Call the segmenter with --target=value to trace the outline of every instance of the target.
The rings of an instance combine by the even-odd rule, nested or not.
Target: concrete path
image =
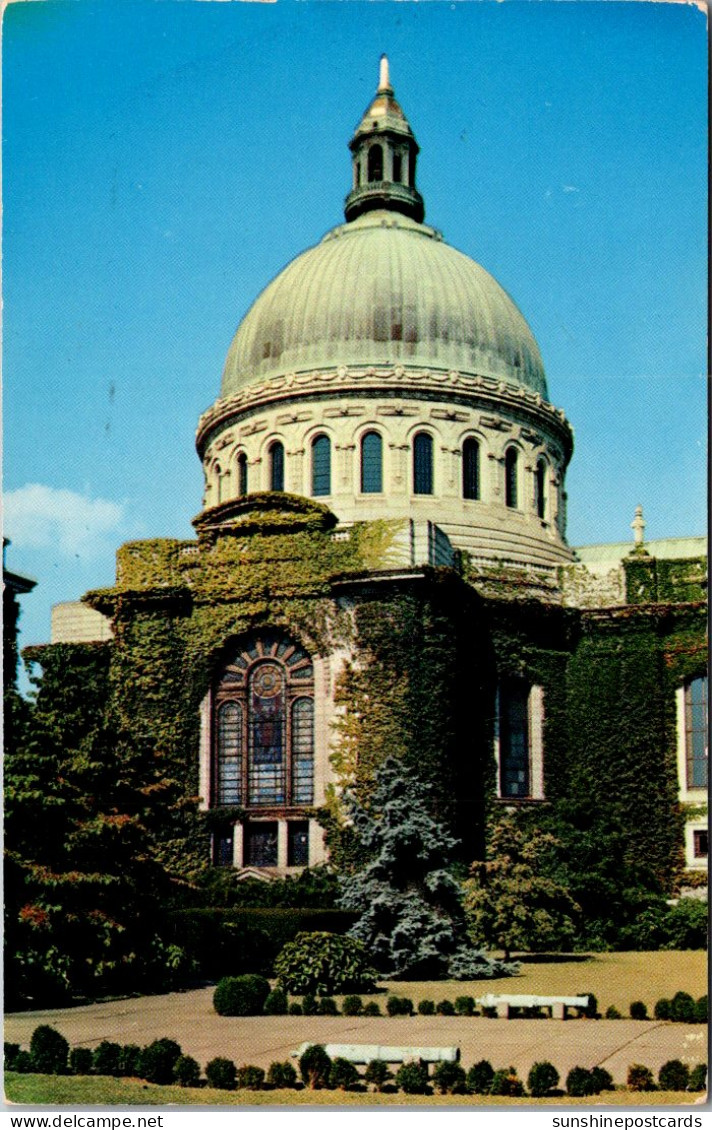
[[[512,1020],[439,1016],[402,1018],[304,1017],[265,1017],[231,1018],[217,1016],[212,1007],[213,988],[78,1007],[11,1014],[6,1017],[4,1040],[28,1046],[34,1027],[45,1022],[60,1030],[72,1046],[94,1046],[103,1040],[144,1045],[164,1035],[178,1041],[184,1051],[203,1065],[216,1056],[227,1056],[238,1065],[250,1063],[267,1068],[273,1060],[284,1061],[302,1042],[431,1045],[459,1045],[462,1063],[466,1069],[484,1057],[497,1068],[513,1065],[524,1080],[533,1062],[545,1059],[555,1064],[563,1082],[571,1067],[601,1065],[611,1072],[615,1083],[624,1083],[630,1063],[641,1063],[657,1074],[661,1064],[676,1057],[691,1066],[706,1060],[707,1030],[705,1026],[629,1020]]]

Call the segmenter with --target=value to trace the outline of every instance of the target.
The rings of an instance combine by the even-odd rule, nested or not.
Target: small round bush
[[[139,1076],[140,1072],[140,1062],[142,1050],[138,1045],[132,1044],[122,1046],[120,1056],[120,1071],[122,1076],[135,1077]]]
[[[588,996],[588,1005],[581,1010],[581,1015],[594,1019],[598,1017],[598,1006],[597,997],[591,992],[576,993],[577,996]]]
[[[671,1020],[671,1001],[666,998],[661,998],[656,1003],[654,1007],[654,1015],[656,1019],[663,1020]]]
[[[418,1013],[422,1015],[435,1015],[435,1002],[429,999],[423,999],[418,1004]]]
[[[387,1064],[381,1060],[371,1060],[366,1067],[364,1075],[365,1082],[374,1086],[377,1092],[381,1092],[384,1086],[393,1076]]]
[[[637,1092],[652,1091],[656,1089],[652,1073],[646,1066],[638,1064],[634,1064],[629,1066],[627,1077],[627,1085],[629,1090]]]
[[[71,1049],[69,1056],[69,1066],[70,1072],[74,1075],[89,1075],[92,1069],[93,1055],[91,1049],[83,1047],[76,1047]]]
[[[176,1061],[174,1067],[174,1081],[178,1083],[181,1087],[197,1087],[199,1083],[201,1071],[199,1063],[193,1057],[186,1055],[180,1055]]]
[[[679,1060],[676,1059],[665,1062],[660,1069],[658,1076],[659,1089],[663,1091],[685,1091],[688,1086],[690,1073],[688,1067]]]
[[[644,1020],[648,1019],[647,1007],[643,1001],[635,1001],[630,1004],[629,1009],[630,1017],[635,1020]]]
[[[269,982],[263,977],[251,973],[236,977],[224,977],[217,984],[213,998],[213,1007],[218,1014],[224,1016],[248,1016],[261,1014],[270,991]]]
[[[318,1014],[319,1006],[317,999],[313,994],[307,993],[302,1000],[302,1013],[306,1016],[314,1016]]]
[[[269,1067],[266,1081],[269,1086],[278,1089],[292,1089],[296,1086],[297,1078],[297,1074],[295,1069],[291,1063],[286,1062],[273,1062]]]
[[[55,1029],[48,1025],[40,1025],[33,1031],[30,1043],[30,1055],[32,1060],[34,1072],[46,1074],[66,1074],[69,1050],[68,1041]]]
[[[569,1071],[566,1080],[566,1092],[569,1096],[576,1097],[581,1097],[591,1095],[595,1093],[593,1087],[592,1072],[577,1065]]]
[[[456,1014],[464,1016],[473,1016],[475,1012],[476,1004],[475,1000],[472,996],[466,995],[456,997],[454,1004]]]
[[[224,1090],[234,1090],[236,1086],[237,1069],[233,1061],[223,1057],[216,1057],[207,1064],[205,1070],[206,1077],[208,1081],[208,1085],[212,1088]]]
[[[433,1083],[439,1094],[462,1094],[466,1092],[466,1075],[464,1069],[457,1063],[441,1062],[436,1065],[433,1074]]]
[[[182,1053],[182,1049],[178,1043],[168,1038],[162,1038],[151,1043],[142,1050],[139,1063],[139,1076],[147,1081],[160,1085],[167,1085],[173,1081],[173,1073],[176,1062]]]
[[[236,1079],[238,1089],[259,1090],[263,1089],[265,1078],[265,1071],[260,1067],[252,1065],[243,1065],[237,1070]]]
[[[529,1072],[527,1080],[527,1087],[532,1097],[542,1097],[550,1093],[559,1084],[559,1074],[555,1067],[548,1061],[540,1061],[533,1064]]]
[[[369,1001],[364,1005],[363,1012],[363,1016],[373,1017],[382,1015],[378,1002],[374,1001]]]
[[[395,1085],[406,1094],[430,1094],[427,1066],[420,1063],[402,1063],[395,1075]]]
[[[436,1007],[436,1011],[438,1015],[449,1016],[455,1016],[455,1008],[453,1002],[449,1000],[441,1000]]]
[[[602,1091],[614,1089],[612,1076],[606,1069],[596,1066],[590,1071],[591,1083],[591,1094],[600,1094]]]
[[[300,1058],[299,1063],[300,1074],[305,1085],[310,1089],[323,1089],[328,1087],[331,1067],[331,1059],[322,1045],[314,1044],[307,1048]]]
[[[359,1082],[359,1074],[357,1068],[348,1060],[343,1057],[336,1057],[332,1062],[329,1074],[329,1088],[346,1091],[350,1089]]]
[[[333,997],[325,996],[320,999],[318,1006],[318,1015],[334,1016],[339,1015],[337,1004]]]
[[[620,1011],[614,1006],[612,1005],[607,1008],[605,1015],[605,1019],[612,1020],[622,1019],[622,1015]]]
[[[300,1016],[303,1015],[303,1008],[301,1003],[297,1001],[292,1001],[294,1002],[290,1002],[288,1011],[289,1015],[296,1015]]]
[[[685,992],[681,991],[674,995],[670,1003],[670,1019],[676,1022],[690,1023],[694,1022],[695,1016],[695,1002],[691,995]]]
[[[706,994],[696,1001],[694,1011],[694,1021],[697,1023],[708,1024],[708,998]]]
[[[4,1045],[4,1067],[5,1071],[11,1071],[15,1070],[14,1065],[15,1060],[21,1049],[20,1044],[5,1042]],[[91,1060],[91,1052],[90,1055]]]
[[[299,932],[293,941],[286,944],[276,958],[274,968],[280,987],[294,994],[317,993],[323,994],[373,991],[375,987],[377,974],[371,966],[366,948],[356,938],[323,932]]]
[[[25,1050],[20,1050],[15,1057],[13,1063],[13,1070],[18,1073],[28,1074],[34,1072],[35,1070],[30,1052]]]
[[[288,1011],[288,999],[287,994],[282,990],[277,988],[268,993],[264,1003],[263,1010],[266,1015],[286,1015]]]
[[[123,1074],[121,1064],[121,1045],[110,1041],[101,1041],[93,1051],[92,1072],[96,1075],[117,1077]]]
[[[494,1074],[491,1086],[490,1093],[494,1095],[513,1097],[521,1097],[524,1093],[524,1088],[523,1084],[517,1076],[515,1068],[509,1067],[510,1068],[497,1070]]]
[[[490,1062],[486,1060],[481,1060],[472,1066],[467,1073],[466,1082],[469,1093],[474,1094],[489,1094],[494,1076],[494,1070]]]
[[[413,1003],[411,999],[406,997],[400,997],[392,995],[387,998],[386,1005],[386,1009],[389,1016],[413,1016]]]
[[[344,999],[342,1005],[342,1014],[345,1016],[358,1016],[362,1014],[363,1010],[363,1002],[360,996],[356,995],[347,995]]]
[[[706,1090],[707,1076],[707,1064],[701,1063],[692,1068],[689,1078],[688,1090],[691,1092],[703,1092]]]

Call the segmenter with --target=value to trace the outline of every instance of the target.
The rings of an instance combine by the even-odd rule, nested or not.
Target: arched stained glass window
[[[381,493],[383,489],[382,446],[382,437],[378,432],[370,431],[363,436],[361,443],[361,493]]]
[[[511,447],[507,449],[505,457],[505,503],[508,508],[518,508],[518,453],[516,448]]]
[[[480,495],[479,448],[478,441],[472,438],[468,438],[464,441],[462,455],[463,485],[463,498],[478,500]]]
[[[331,443],[327,435],[320,435],[313,440],[312,447],[312,495],[316,497],[331,494]]]
[[[248,492],[248,464],[246,454],[243,452],[239,454],[237,461],[238,481],[238,494],[240,497],[245,496]]]
[[[313,698],[301,697],[296,700],[292,707],[291,741],[292,763],[292,803],[297,804],[313,804],[314,763],[314,717]]]
[[[547,465],[544,459],[539,459],[536,466],[535,477],[535,495],[536,511],[539,518],[543,520],[546,516],[546,475]]]
[[[286,724],[286,702],[284,673],[282,666],[272,662],[265,662],[255,667],[250,676],[248,697],[249,727],[248,804],[281,804],[285,802]]]
[[[284,491],[284,448],[282,443],[278,441],[271,445],[269,452],[270,491]]]
[[[235,702],[226,702],[219,708],[217,716],[217,747],[216,782],[217,804],[222,805],[237,805],[241,803],[242,791],[242,765],[243,721],[241,705]]]
[[[418,495],[433,495],[433,439],[428,433],[422,432],[415,435],[413,443],[413,492]]]
[[[368,182],[379,182],[383,180],[383,151],[381,146],[377,144],[370,147],[368,153]]]

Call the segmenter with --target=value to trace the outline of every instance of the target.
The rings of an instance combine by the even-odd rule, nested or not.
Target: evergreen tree
[[[341,906],[361,914],[350,933],[364,943],[375,966],[389,977],[473,977],[494,976],[511,971],[469,948],[460,898],[460,885],[450,872],[457,841],[430,815],[425,788],[397,758],[388,757],[379,770],[367,806],[348,791],[344,797],[345,807],[368,863],[342,878]]]
[[[516,813],[505,813],[494,826],[489,839],[487,860],[472,863],[471,877],[465,884],[464,904],[471,938],[476,943],[504,949],[506,961],[512,950],[541,950],[569,946],[575,934],[574,920],[580,909],[570,896],[565,886],[551,875],[558,839],[531,826],[524,820],[520,821]]]

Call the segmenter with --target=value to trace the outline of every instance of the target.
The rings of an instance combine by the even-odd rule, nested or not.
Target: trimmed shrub
[[[277,988],[269,992],[265,1000],[263,1008],[264,1013],[268,1015],[286,1015],[288,1011],[288,999],[287,994],[282,990]]]
[[[122,1047],[117,1043],[105,1040],[98,1044],[93,1053],[92,1062],[92,1072],[97,1075],[118,1077],[122,1075],[121,1058]]]
[[[435,1015],[435,1002],[429,999],[423,999],[418,1004],[418,1013],[422,1015]]]
[[[201,1071],[199,1063],[192,1057],[187,1055],[180,1055],[176,1061],[174,1067],[174,1080],[182,1087],[197,1087],[200,1080]]]
[[[635,1020],[648,1020],[647,1007],[643,1001],[635,1001],[630,1004],[629,1009],[630,1017]]]
[[[688,1088],[689,1092],[703,1092],[706,1090],[707,1078],[707,1064],[701,1063],[692,1068],[690,1074]]]
[[[694,1017],[695,1022],[704,1024],[708,1023],[708,998],[706,994],[705,996],[700,997],[695,1004]]]
[[[237,977],[226,977],[219,981],[213,996],[213,1007],[218,1014],[224,1016],[248,1016],[261,1014],[270,991],[269,982],[263,977],[251,973]]]
[[[420,1063],[402,1063],[396,1072],[394,1081],[397,1087],[406,1094],[430,1094],[427,1066]]]
[[[514,1067],[495,1071],[490,1090],[490,1094],[495,1095],[514,1097],[521,1097],[524,1093],[524,1085],[518,1077]]]
[[[294,1001],[289,1004],[288,1015],[303,1015],[303,1008],[301,1003],[297,1001]]]
[[[666,998],[661,998],[656,1003],[654,1007],[654,1015],[656,1019],[663,1020],[671,1020],[671,1001]]]
[[[577,1065],[569,1071],[566,1080],[566,1093],[572,1097],[581,1097],[591,1095],[596,1093],[593,1088],[592,1072]]]
[[[237,1070],[236,1079],[237,1087],[240,1089],[259,1090],[263,1089],[265,1078],[265,1071],[260,1067],[252,1065],[243,1065]]]
[[[14,1065],[15,1060],[21,1049],[20,1044],[5,1042],[4,1045],[4,1071],[11,1071],[15,1070]],[[91,1060],[91,1053],[89,1053],[90,1058]]]
[[[318,1015],[335,1016],[339,1015],[339,1012],[336,1001],[332,997],[326,996],[321,998],[318,1004]]]
[[[364,1006],[363,1011],[363,1015],[373,1017],[382,1015],[378,1002],[374,1001],[368,1001]]]
[[[400,997],[392,995],[387,998],[386,1005],[387,1012],[390,1017],[399,1016],[413,1016],[413,1003],[411,999],[406,997]]]
[[[591,1081],[591,1094],[599,1094],[603,1091],[608,1090],[613,1090],[614,1088],[612,1075],[606,1069],[596,1066],[590,1071]]]
[[[387,1064],[380,1060],[371,1060],[366,1067],[364,1075],[365,1082],[374,1086],[377,1092],[381,1092],[384,1086],[393,1076]]]
[[[161,1085],[172,1083],[175,1064],[182,1053],[182,1049],[178,1043],[168,1038],[162,1038],[151,1043],[142,1050],[139,1062],[139,1076],[147,1081]]]
[[[91,1049],[83,1047],[75,1047],[70,1050],[69,1057],[69,1069],[72,1075],[90,1075],[92,1070],[93,1055]]]
[[[456,997],[454,1004],[456,1015],[471,1016],[475,1015],[476,1004],[475,1000],[472,996],[466,995]]]
[[[33,1073],[35,1069],[30,1051],[20,1050],[15,1057],[13,1063],[13,1070],[18,1073]]]
[[[353,1063],[342,1057],[336,1057],[332,1062],[329,1074],[329,1088],[347,1091],[354,1087],[359,1081],[360,1077],[357,1069]]]
[[[122,1046],[119,1060],[121,1076],[135,1077],[139,1076],[140,1061],[142,1050],[138,1045],[132,1044]]]
[[[32,1033],[29,1053],[32,1059],[33,1071],[45,1074],[66,1074],[69,1050],[68,1041],[55,1029],[48,1025],[40,1025]]]
[[[210,1088],[226,1090],[234,1090],[236,1086],[237,1069],[233,1061],[223,1057],[216,1057],[206,1065],[205,1072]]]
[[[367,951],[362,943],[353,938],[325,932],[306,933],[302,932],[291,942],[284,946],[275,961],[274,970],[281,988],[292,993],[319,993],[324,994],[372,991],[375,987],[377,974],[370,964]]]
[[[433,1083],[438,1092],[442,1094],[461,1094],[466,1093],[466,1075],[464,1069],[457,1063],[441,1062],[436,1065],[433,1074]]]
[[[612,1005],[607,1008],[605,1015],[605,1019],[612,1020],[622,1019],[622,1013],[614,1006]]]
[[[588,1005],[580,1011],[582,1016],[594,1019],[599,1017],[597,997],[592,992],[581,992],[576,994],[578,996],[588,996]]]
[[[469,1093],[476,1094],[489,1094],[494,1076],[494,1070],[490,1062],[483,1059],[472,1066],[467,1073],[466,1082]]]
[[[652,1091],[656,1089],[652,1073],[649,1068],[639,1064],[634,1064],[629,1066],[627,1077],[627,1085],[629,1090],[635,1092]]]
[[[307,993],[302,1000],[302,1013],[306,1016],[314,1016],[318,1014],[319,1008],[317,999],[312,993]]]
[[[342,1005],[342,1014],[345,1016],[357,1016],[362,1014],[363,1010],[363,1002],[360,996],[354,995],[347,995],[344,999]]]
[[[305,1085],[310,1089],[323,1089],[328,1087],[332,1061],[322,1045],[315,1044],[307,1048],[300,1058],[299,1063],[300,1074]]]
[[[667,1091],[684,1091],[688,1088],[690,1073],[688,1067],[679,1060],[676,1059],[665,1062],[660,1069],[658,1076],[658,1081],[660,1090]]]
[[[436,1007],[436,1011],[438,1015],[449,1016],[455,1016],[455,1008],[453,1002],[449,1000],[441,1000]]]
[[[695,1001],[689,993],[681,991],[675,994],[670,1003],[670,1019],[676,1022],[690,1023],[694,1022],[695,1016]]]
[[[278,1089],[292,1089],[296,1086],[297,1080],[297,1074],[295,1069],[291,1063],[286,1062],[275,1062],[271,1063],[267,1073],[266,1081],[268,1086]]]
[[[540,1061],[534,1063],[528,1074],[527,1087],[532,1097],[542,1097],[550,1093],[559,1083],[559,1074],[555,1067],[548,1061]]]

